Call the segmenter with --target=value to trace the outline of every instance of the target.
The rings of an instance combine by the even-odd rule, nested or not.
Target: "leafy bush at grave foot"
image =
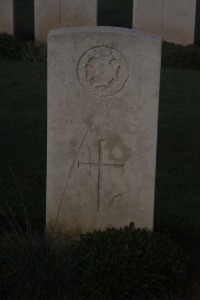
[[[42,62],[47,60],[47,45],[44,43],[24,42],[26,43],[22,44],[22,59],[27,62]]]
[[[62,235],[55,238],[54,235],[33,233],[25,234],[16,231],[11,233],[7,232],[0,236],[0,299],[11,300],[42,300],[46,299],[51,300],[75,300],[74,295],[72,298],[72,290],[74,279],[73,275],[76,274],[76,262],[75,253],[68,238]]]
[[[47,60],[47,45],[44,43],[37,43],[30,41],[21,41],[14,36],[6,33],[0,33],[0,58],[12,60],[22,60],[26,62],[42,62]]]
[[[200,47],[196,45],[191,45],[185,46],[181,45],[177,45],[173,43],[163,42],[162,47],[162,66],[163,68],[184,69],[192,69],[196,70],[200,69]]]
[[[104,231],[96,231],[82,235],[80,241],[71,243],[65,236],[58,236],[47,234],[40,235],[36,233],[23,234],[19,232],[11,233],[6,233],[0,236],[0,298],[7,300],[65,300],[100,300],[148,300],[169,299],[170,295],[180,293],[180,287],[185,278],[185,264],[181,249],[165,235],[161,235],[142,229],[136,229],[131,225],[122,229],[108,229]]]
[[[95,231],[82,236],[78,246],[80,259],[81,269],[80,285],[82,290],[83,299],[108,300],[134,300],[169,299],[173,295],[181,295],[181,287],[186,277],[186,269],[184,256],[180,247],[166,235],[151,232],[145,229],[135,229],[132,223],[129,226],[119,230],[113,229],[108,229],[104,232],[100,231]]]

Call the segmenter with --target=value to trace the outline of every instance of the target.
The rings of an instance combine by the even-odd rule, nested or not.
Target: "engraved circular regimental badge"
[[[77,75],[81,86],[94,95],[101,97],[111,96],[117,93],[124,87],[129,75],[127,63],[123,55],[117,50],[111,47],[105,46],[99,46],[90,49],[83,54],[78,63],[77,70]]]

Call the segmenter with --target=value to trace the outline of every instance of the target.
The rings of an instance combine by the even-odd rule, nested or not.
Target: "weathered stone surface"
[[[132,222],[138,227],[153,228],[154,192],[156,157],[157,127],[160,69],[161,40],[157,37],[133,30],[108,27],[83,27],[51,31],[48,40],[48,143],[47,166],[47,223],[49,227],[56,225],[58,229],[64,229],[74,234],[90,230],[112,226],[119,228]]]
[[[172,42],[185,45],[194,43],[195,20],[196,8],[196,0],[134,0],[133,13],[133,27],[142,30],[152,33],[161,35],[165,41]]]
[[[14,28],[13,19],[13,0],[0,0],[0,32],[6,32],[12,34],[13,32],[13,26]]]
[[[39,0],[35,0],[35,39],[38,41],[46,41],[49,31],[56,28],[76,26],[93,26],[97,24],[97,0]]]

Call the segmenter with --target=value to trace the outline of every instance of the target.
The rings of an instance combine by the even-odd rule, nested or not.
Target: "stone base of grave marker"
[[[66,231],[73,235],[96,229],[104,229],[108,227],[123,227],[133,221],[137,227],[144,227],[153,228],[154,196],[158,110],[161,48],[161,39],[135,30],[106,27],[83,27],[51,31],[48,40],[48,142],[47,165],[47,226]]]

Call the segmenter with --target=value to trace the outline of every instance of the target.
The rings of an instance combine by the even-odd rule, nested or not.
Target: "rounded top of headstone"
[[[160,42],[162,39],[162,37],[157,35],[152,34],[142,31],[135,29],[123,28],[119,27],[103,26],[84,26],[80,27],[70,27],[55,29],[50,31],[48,37],[61,34],[81,33],[89,33],[93,32],[102,33],[108,33],[125,34],[123,35],[128,34],[137,37],[158,41]]]

